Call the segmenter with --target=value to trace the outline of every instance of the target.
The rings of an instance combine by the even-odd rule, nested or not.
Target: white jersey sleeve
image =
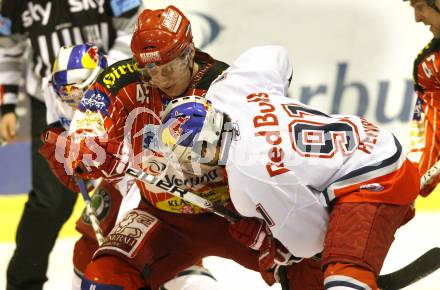
[[[19,34],[11,34],[11,20],[5,17],[0,14],[0,86],[1,90],[0,97],[0,106],[4,107],[5,105],[9,105],[15,107],[18,101],[18,94],[19,88],[22,84],[23,80],[23,69],[25,65],[25,52],[28,46],[25,35]]]
[[[248,168],[239,164],[231,163],[227,165],[228,179],[232,202],[241,214],[247,216],[254,216],[264,219],[273,234],[294,256],[306,258],[311,257],[323,250],[323,243],[328,223],[328,214],[326,206],[319,198],[320,192],[315,192],[301,183],[293,171],[277,176],[270,180],[264,177],[264,169],[260,166],[261,172],[250,172]]]
[[[56,122],[60,122],[63,127],[68,131],[75,110],[70,107],[65,103],[60,100],[57,96],[52,86],[49,81],[49,78],[45,77],[42,81],[42,90],[46,107],[47,108],[46,115],[47,124],[51,124]]]

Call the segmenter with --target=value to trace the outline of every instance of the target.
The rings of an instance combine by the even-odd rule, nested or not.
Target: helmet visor
[[[171,61],[162,65],[158,65],[155,63],[147,63],[143,65],[137,64],[136,65],[143,80],[150,83],[154,83],[155,80],[159,80],[163,78],[172,78],[184,71],[188,66],[191,49],[187,48],[183,53],[183,54]]]
[[[67,103],[70,107],[77,108],[80,102],[84,95],[86,88],[73,84],[74,85],[70,85],[58,86],[54,85],[54,88],[57,94],[61,99],[63,102]]]

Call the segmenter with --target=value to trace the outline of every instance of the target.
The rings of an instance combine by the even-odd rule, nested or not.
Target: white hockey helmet
[[[162,128],[160,132],[161,143],[166,146],[165,150],[170,149],[179,162],[189,162],[194,161],[202,163],[208,163],[214,159],[217,151],[217,147],[221,136],[224,118],[224,114],[214,109],[209,101],[204,98],[197,96],[187,96],[172,100],[168,105],[162,115]]]
[[[78,45],[61,47],[53,66],[51,81],[56,92],[62,101],[75,108],[77,107],[84,93],[96,79],[101,71],[107,66],[107,61],[106,59],[97,47],[91,44],[80,44]]]

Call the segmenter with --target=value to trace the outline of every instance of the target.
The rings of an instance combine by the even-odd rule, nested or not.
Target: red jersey
[[[440,159],[440,57],[440,39],[434,39],[419,53],[414,62],[413,74],[414,82],[414,87],[417,97],[413,118],[411,123],[410,144],[408,158],[418,166],[421,176]],[[433,190],[440,179],[438,177],[420,193],[425,196]]]
[[[171,98],[157,88],[153,87],[142,81],[138,72],[131,59],[127,59],[116,63],[106,68],[100,75],[96,82],[87,92],[80,105],[81,112],[76,114],[72,122],[71,130],[86,129],[93,131],[97,136],[107,135],[108,138],[124,142],[130,156],[130,166],[140,168],[150,174],[160,174],[167,166],[167,160],[159,153],[157,134],[160,122],[160,114]],[[228,195],[225,180],[220,168],[205,167],[198,175],[183,173],[169,166],[162,180],[178,186],[183,186],[199,192],[205,197],[215,202],[228,200]],[[195,75],[186,91],[181,95],[204,95],[212,82],[228,67],[225,63],[215,60],[207,54],[197,50],[195,60],[199,66],[199,70]],[[198,213],[202,210],[154,186],[137,181],[142,197],[160,209],[180,213]],[[210,194],[204,193],[209,190]]]

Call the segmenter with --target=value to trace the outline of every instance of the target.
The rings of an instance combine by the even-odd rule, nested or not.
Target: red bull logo
[[[173,122],[171,123],[169,127],[171,136],[175,138],[177,141],[182,134],[183,128],[182,130],[182,125],[183,125],[189,120],[189,116],[180,116],[176,118],[175,118]]]
[[[90,47],[87,52],[87,53],[92,60],[96,63],[98,62],[98,52],[96,47]]]
[[[170,124],[170,125],[163,129],[161,136],[162,142],[168,145],[175,145],[178,143],[179,139],[182,135],[183,131],[182,126],[189,120],[189,116],[179,116],[175,118],[174,118]]]

